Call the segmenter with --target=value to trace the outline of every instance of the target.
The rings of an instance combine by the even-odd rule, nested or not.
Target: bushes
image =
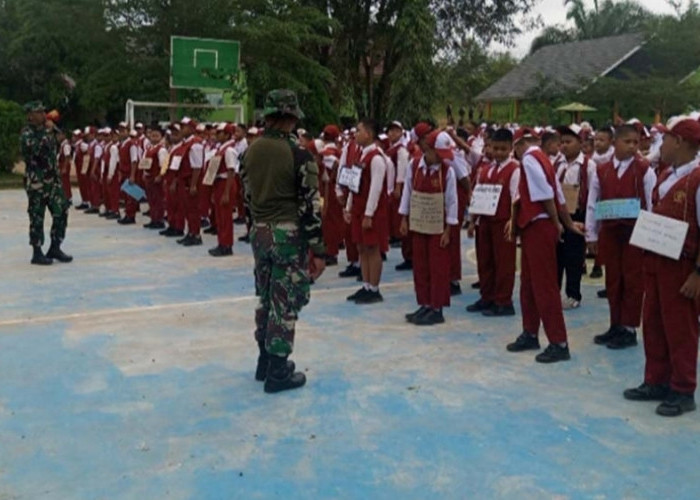
[[[14,164],[19,158],[19,135],[26,120],[25,115],[20,105],[13,102],[0,99],[0,171],[12,171]]]

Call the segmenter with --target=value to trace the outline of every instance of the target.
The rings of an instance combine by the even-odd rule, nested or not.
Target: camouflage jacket
[[[57,157],[58,145],[54,134],[52,133],[43,126],[37,127],[33,125],[28,125],[21,131],[20,142],[20,151],[26,165],[25,176],[26,184],[28,188],[40,188],[43,182],[50,181],[58,178]]]
[[[314,254],[322,256],[325,252],[321,228],[320,196],[318,186],[318,167],[310,154],[296,145],[285,135],[273,130],[265,130],[265,136],[249,147],[242,157],[240,174],[243,181],[245,197],[254,219],[260,222],[273,222],[298,221],[301,234]],[[279,181],[284,178],[284,172],[276,169],[284,169],[285,159],[289,153],[289,148],[285,154],[283,147],[275,148],[280,154],[270,153],[271,148],[265,147],[276,145],[265,141],[275,141],[278,146],[281,139],[287,139],[293,157],[294,179],[294,186],[282,186]],[[262,180],[257,176],[255,187],[251,186],[251,169],[263,168]],[[259,149],[264,149],[271,154],[263,159]],[[251,188],[255,189],[257,196],[253,196]]]

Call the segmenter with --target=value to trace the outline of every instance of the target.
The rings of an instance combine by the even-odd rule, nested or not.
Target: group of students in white
[[[372,119],[361,120],[355,128],[343,132],[335,125],[327,125],[318,139],[302,129],[292,138],[313,155],[319,168],[323,234],[329,265],[337,264],[340,250],[346,250],[348,264],[339,277],[356,277],[363,284],[347,301],[361,305],[381,302],[380,283],[384,256],[391,247],[400,248],[403,260],[396,270],[412,270],[418,309],[406,315],[407,322],[424,327],[444,323],[443,309],[461,290],[462,268],[461,229],[476,239],[480,299],[466,308],[485,317],[512,316],[518,241],[521,248],[520,301],[522,333],[506,347],[509,352],[540,350],[539,331],[542,326],[549,345],[535,357],[537,362],[552,363],[571,359],[563,310],[579,307],[587,252],[597,255],[592,275],[599,277],[604,266],[611,327],[592,340],[613,350],[637,345],[636,329],[642,324],[646,364],[643,384],[623,392],[627,400],[658,401],[657,414],[673,417],[695,409],[700,283],[700,115],[687,115],[647,128],[637,120],[595,130],[587,123],[543,129],[508,125],[503,127],[471,124],[440,129],[422,121],[409,130],[395,120],[382,131]],[[75,164],[82,202],[77,208],[133,225],[140,201],[131,188],[141,186],[149,203],[151,222],[144,225],[187,246],[201,245],[201,223],[210,224],[206,231],[217,234],[218,245],[209,251],[212,256],[232,255],[234,210],[242,223],[245,210],[238,170],[242,153],[262,131],[231,123],[205,125],[186,117],[164,130],[137,125],[132,132],[124,122],[116,129],[77,129],[62,145],[59,155],[62,174]],[[125,204],[125,215],[119,213],[120,201]]]

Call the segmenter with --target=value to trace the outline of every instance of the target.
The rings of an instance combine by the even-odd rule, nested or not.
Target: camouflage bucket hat
[[[23,107],[25,112],[29,113],[30,112],[44,112],[45,108],[41,101],[31,101],[26,103]]]
[[[297,97],[294,91],[286,89],[277,89],[269,92],[266,97],[263,115],[267,116],[275,114],[291,115],[299,119],[303,119],[304,115],[299,106]]]

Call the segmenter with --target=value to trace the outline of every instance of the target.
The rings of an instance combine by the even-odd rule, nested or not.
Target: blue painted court
[[[205,252],[215,241],[208,236],[203,247],[183,248],[138,226],[126,227],[72,210],[65,250],[75,256],[74,264],[39,268],[30,265],[24,192],[3,190],[0,194],[0,272],[3,278],[0,312],[0,499],[285,499],[572,498],[700,498],[698,463],[700,412],[668,420],[654,415],[654,404],[627,402],[620,391],[642,381],[643,347],[618,352],[594,345],[591,337],[607,327],[607,304],[594,296],[601,283],[586,283],[582,309],[566,313],[573,361],[549,366],[535,364],[534,353],[508,354],[504,346],[520,332],[520,317],[491,320],[466,313],[463,307],[478,297],[469,287],[475,275],[470,242],[465,239],[465,294],[456,298],[444,325],[424,329],[405,324],[403,314],[415,309],[410,273],[397,273],[398,251],[390,253],[383,284],[384,305],[359,307],[344,301],[357,283],[335,277],[339,268],[330,268],[314,287],[311,304],[302,312],[294,360],[310,379],[305,389],[267,396],[253,376],[257,347],[252,338],[254,298],[250,246],[236,243],[234,258],[213,259]]]

